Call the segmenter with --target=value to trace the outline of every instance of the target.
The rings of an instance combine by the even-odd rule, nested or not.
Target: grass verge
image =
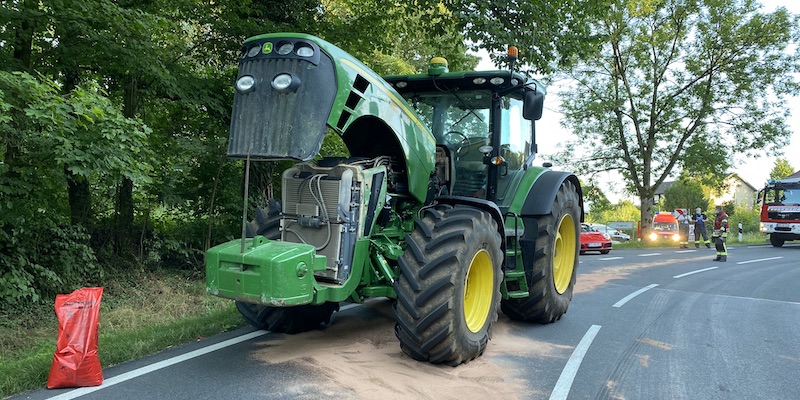
[[[100,320],[99,355],[103,368],[158,352],[172,346],[197,340],[243,326],[244,322],[231,301],[206,295],[204,283],[199,277],[173,272],[158,273],[124,273],[105,286],[101,307]],[[26,391],[44,387],[46,382],[55,349],[58,323],[51,305],[32,306],[26,314],[0,315],[4,321],[0,327],[0,399]]]

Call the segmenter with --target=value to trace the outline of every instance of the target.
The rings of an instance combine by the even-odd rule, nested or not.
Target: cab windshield
[[[773,188],[766,191],[766,203],[773,205],[800,205],[800,186],[793,188]]]
[[[500,116],[492,115],[492,93],[487,90],[465,90],[459,91],[426,92],[422,93],[406,92],[404,96],[434,135],[437,145],[446,147],[454,164],[456,174],[451,194],[462,196],[474,196],[483,197],[481,193],[485,191],[488,167],[484,162],[484,154],[480,148],[492,144],[491,129],[493,118],[500,118],[500,149],[496,152],[508,163],[502,167],[498,197],[503,199],[505,188],[504,181],[516,171],[521,171],[526,160],[532,150],[532,130],[531,121],[522,118],[523,100],[507,97],[502,99]]]

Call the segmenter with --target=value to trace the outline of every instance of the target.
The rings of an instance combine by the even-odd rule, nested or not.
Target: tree
[[[664,210],[669,211],[681,208],[688,209],[691,213],[696,208],[706,209],[710,201],[702,185],[695,180],[685,177],[681,177],[668,188],[664,191]]]
[[[782,179],[788,176],[793,174],[795,171],[786,159],[780,158],[775,161],[774,166],[769,175],[769,179]]]
[[[579,172],[620,170],[629,191],[640,198],[643,232],[650,231],[654,190],[678,168],[692,176],[710,174],[722,180],[731,163],[730,154],[753,152],[757,150],[777,151],[785,144],[790,133],[785,121],[790,109],[784,105],[788,96],[798,93],[798,84],[791,75],[800,69],[800,54],[787,51],[787,46],[798,41],[798,18],[781,8],[772,13],[762,13],[754,0],[702,0],[613,1],[607,14],[594,25],[595,32],[605,38],[601,49],[569,71],[577,86],[564,96],[565,124],[573,130],[577,139],[567,145],[561,157],[564,162],[571,161]],[[581,143],[596,143],[583,158],[575,160],[576,150]]]
[[[612,204],[598,186],[593,184],[582,184],[583,192],[583,197],[590,214],[593,216],[601,213],[612,208]]]

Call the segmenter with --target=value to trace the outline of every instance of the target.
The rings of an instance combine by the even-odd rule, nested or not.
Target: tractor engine
[[[338,283],[345,281],[350,274],[357,239],[368,235],[373,223],[388,203],[387,188],[392,182],[391,165],[387,156],[374,159],[350,159],[340,163],[341,159],[324,159],[317,163],[310,162],[297,164],[282,174],[282,215],[280,223],[281,241],[314,245],[317,255],[324,255],[327,259],[326,270],[314,272],[317,280]],[[395,192],[399,185],[392,185]]]

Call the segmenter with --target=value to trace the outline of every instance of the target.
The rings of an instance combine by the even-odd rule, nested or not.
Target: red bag
[[[102,370],[97,351],[98,347],[99,312],[103,288],[84,288],[65,295],[56,295],[55,309],[59,322],[57,342],[57,347],[51,367],[47,383],[47,387],[51,389],[58,388],[96,386],[102,384],[103,380]]]

